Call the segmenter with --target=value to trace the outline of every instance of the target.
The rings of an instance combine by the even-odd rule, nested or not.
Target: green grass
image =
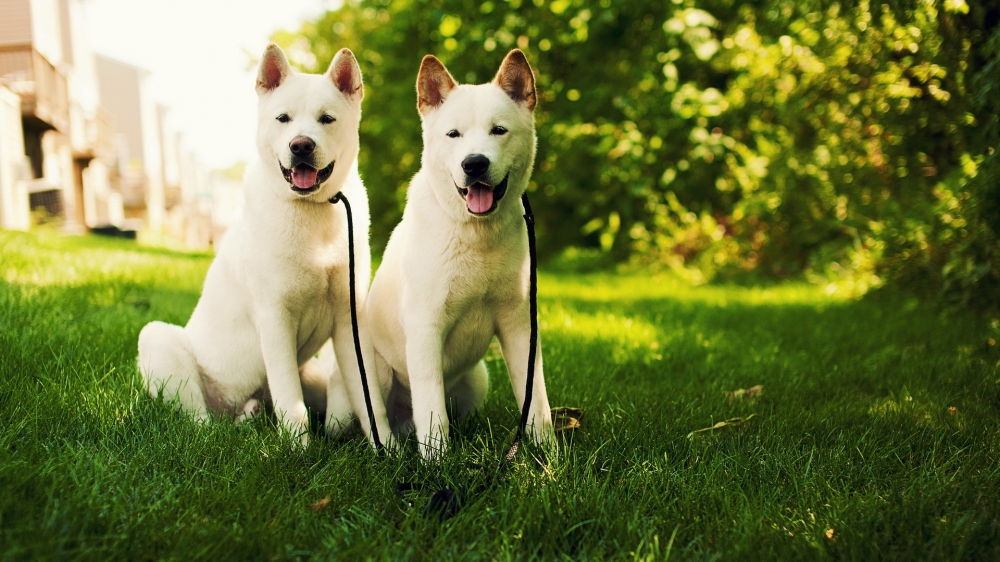
[[[540,306],[548,389],[552,404],[584,408],[583,427],[565,437],[559,458],[541,464],[522,453],[499,485],[475,496],[456,516],[441,523],[420,513],[435,486],[475,489],[486,477],[472,462],[495,467],[518,417],[501,360],[490,354],[493,388],[483,412],[453,427],[454,450],[437,466],[422,466],[411,445],[399,458],[377,458],[358,437],[330,441],[316,438],[305,452],[295,452],[267,419],[238,427],[227,420],[201,427],[143,391],[134,365],[139,328],[154,318],[183,324],[196,302],[210,258],[141,248],[124,241],[0,233],[0,557],[118,559],[372,558],[789,559],[1000,559],[1000,376],[997,325],[984,318],[931,308],[904,296],[885,292],[852,302],[825,295],[809,285],[692,288],[662,277],[599,275],[541,275]],[[397,499],[393,485],[404,480],[427,483],[429,490],[411,494],[412,507]],[[745,425],[687,437],[690,432],[729,418],[754,415]],[[761,398],[729,401],[725,392],[763,384]],[[327,497],[325,508],[308,507]]]

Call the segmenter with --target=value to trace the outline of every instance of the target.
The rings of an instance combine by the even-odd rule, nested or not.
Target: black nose
[[[462,168],[467,175],[471,177],[478,177],[483,175],[488,169],[490,165],[490,161],[486,156],[479,154],[473,154],[466,157],[462,162]]]
[[[290,150],[294,156],[301,157],[305,157],[312,154],[316,146],[313,140],[304,136],[300,136],[294,138],[289,145]]]

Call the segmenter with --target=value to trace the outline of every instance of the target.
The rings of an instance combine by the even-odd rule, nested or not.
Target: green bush
[[[888,3],[767,0],[739,3],[728,0],[472,1],[348,0],[342,7],[277,38],[306,70],[322,70],[339,47],[351,47],[360,58],[368,88],[362,130],[362,171],[372,198],[374,246],[382,246],[399,217],[409,179],[419,166],[421,143],[413,85],[421,56],[434,52],[462,82],[488,82],[508,48],[522,47],[538,74],[538,159],[531,187],[544,249],[551,255],[573,247],[597,249],[605,262],[674,269],[696,282],[747,271],[771,277],[806,276],[837,289],[860,293],[886,282],[911,284],[964,301],[1000,302],[1000,258],[996,244],[1000,223],[997,114],[1000,109],[1000,10],[992,0],[892,0]]]

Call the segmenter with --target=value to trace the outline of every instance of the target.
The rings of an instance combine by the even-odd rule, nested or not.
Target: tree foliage
[[[991,0],[790,1],[672,0],[516,0],[477,2],[462,0],[347,0],[342,7],[275,39],[289,48],[292,59],[307,70],[322,70],[339,47],[351,47],[359,57],[368,87],[362,130],[362,171],[371,195],[376,249],[399,219],[408,180],[419,167],[421,144],[413,85],[423,54],[437,54],[461,82],[490,81],[507,49],[521,47],[537,72],[539,150],[531,189],[545,246],[552,254],[567,248],[588,248],[608,261],[674,269],[698,281],[749,270],[773,276],[806,275],[835,287],[860,292],[888,281],[914,283],[963,299],[1000,297],[1000,165],[997,158],[1000,99],[1000,8]]]

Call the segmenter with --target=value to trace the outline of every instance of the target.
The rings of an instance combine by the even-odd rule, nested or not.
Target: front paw
[[[382,437],[383,443],[383,450],[386,455],[397,457],[400,455],[403,449],[402,442],[399,438],[391,434],[386,437]]]
[[[341,416],[332,415],[328,412],[325,422],[325,426],[326,434],[329,438],[334,439],[346,434],[353,426],[353,414],[347,413]]]
[[[297,451],[303,451],[307,449],[309,444],[310,437],[309,436],[308,431],[305,431],[299,435],[298,439],[295,439],[292,441],[293,445],[293,449]]]
[[[533,423],[529,426],[528,431],[529,436],[535,444],[543,448],[548,452],[554,452],[557,446],[557,442],[553,424],[551,419],[546,418],[540,423]]]
[[[308,448],[310,436],[309,435],[308,424],[292,423],[294,424],[282,424],[282,433],[290,438],[292,449],[296,451],[303,451]]]
[[[293,449],[298,450],[303,450],[307,448],[309,441],[309,426],[308,411],[303,403],[282,412],[278,412],[282,433],[290,437]]]
[[[444,455],[448,449],[448,443],[446,439],[438,435],[432,435],[425,440],[421,440],[419,444],[419,450],[422,457],[425,461],[432,463],[437,463]]]

